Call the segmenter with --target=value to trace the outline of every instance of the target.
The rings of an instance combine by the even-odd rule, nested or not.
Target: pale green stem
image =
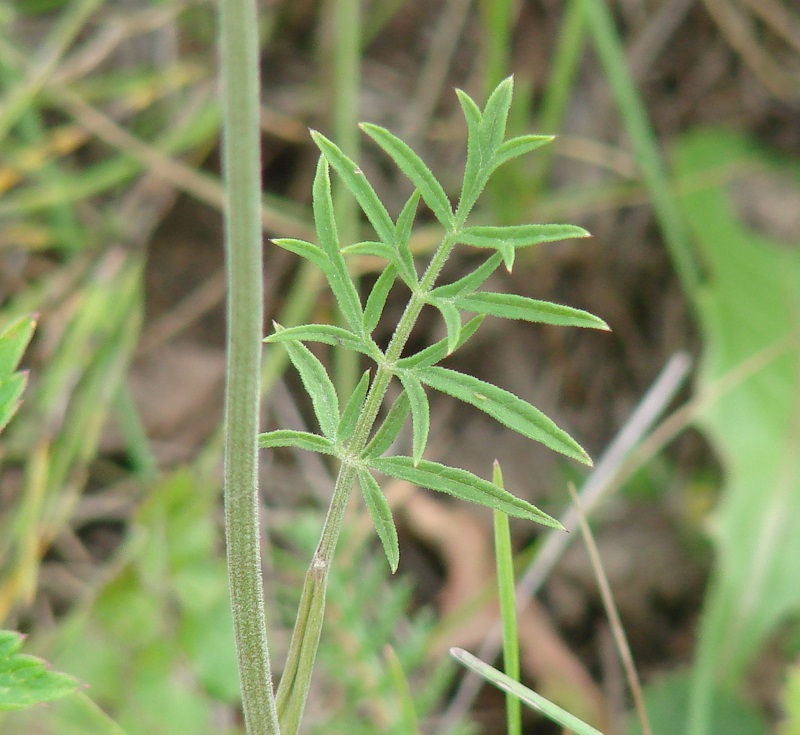
[[[223,124],[223,165],[226,188],[225,226],[228,285],[228,306],[225,463],[225,516],[229,581],[246,731],[250,735],[279,735],[279,728],[271,678],[261,573],[258,513],[258,463],[257,444],[263,298],[260,207],[259,58],[256,0],[220,0],[220,42]]]

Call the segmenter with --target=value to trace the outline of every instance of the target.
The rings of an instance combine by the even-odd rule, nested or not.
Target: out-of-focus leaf
[[[71,676],[48,669],[46,662],[33,656],[20,653],[23,637],[18,633],[6,630],[0,630],[0,711],[17,710],[26,708],[42,702],[52,701],[68,695],[76,691],[80,683]]]
[[[713,690],[720,685],[731,688],[744,684],[745,674],[759,647],[781,623],[800,612],[800,588],[796,563],[800,556],[800,335],[797,330],[800,304],[800,233],[786,243],[753,231],[735,210],[731,194],[733,190],[756,185],[759,176],[777,176],[797,194],[800,166],[776,165],[773,158],[742,137],[716,129],[684,136],[677,149],[676,171],[679,178],[697,182],[681,201],[702,253],[708,279],[697,301],[705,349],[697,382],[698,396],[713,394],[721,378],[732,371],[750,367],[732,388],[704,403],[697,421],[723,462],[725,482],[712,522],[717,559],[701,621],[690,712],[689,732],[709,732]],[[720,184],[720,172],[735,171],[738,181]]]

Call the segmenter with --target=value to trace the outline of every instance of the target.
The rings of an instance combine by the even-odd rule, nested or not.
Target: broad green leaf
[[[412,443],[413,448],[412,452],[415,464],[419,462],[424,452],[427,442],[430,425],[430,412],[428,400],[425,391],[417,377],[408,371],[399,371],[397,374],[404,388],[409,401],[412,417],[413,438]]]
[[[33,318],[26,316],[17,319],[7,326],[0,334],[0,381],[12,374],[16,369],[27,346],[32,336],[36,323]]]
[[[565,432],[543,413],[530,404],[512,393],[472,376],[445,368],[434,366],[414,370],[414,374],[424,383],[433,388],[472,405],[488,414],[507,427],[528,438],[537,441],[554,450],[591,466],[592,462],[587,453]]]
[[[447,355],[451,354],[456,348],[459,342],[461,330],[461,321],[458,309],[449,301],[429,296],[428,303],[440,311],[446,326],[447,334]]]
[[[279,343],[291,341],[307,341],[318,342],[340,347],[359,352],[373,358],[380,354],[376,345],[370,340],[361,338],[347,329],[333,325],[323,324],[310,324],[278,329],[262,341],[266,343]]]
[[[362,411],[369,384],[370,371],[366,370],[362,376],[343,409],[342,414],[337,430],[337,441],[342,444],[349,439],[353,432]]]
[[[530,707],[562,727],[576,735],[603,735],[600,731],[576,717],[567,711],[464,650],[459,648],[451,648],[450,654],[464,665],[500,689],[514,695]]]
[[[399,562],[399,545],[397,532],[389,505],[377,482],[367,469],[359,469],[357,474],[364,499],[372,519],[377,534],[382,544],[392,572],[396,572]]]
[[[572,326],[608,330],[608,325],[601,319],[585,311],[545,301],[536,300],[514,294],[483,292],[478,292],[455,298],[454,305],[461,310],[504,318],[562,326]]]
[[[450,353],[447,339],[443,339],[413,355],[398,360],[397,365],[398,369],[414,369],[433,365],[441,361]],[[470,320],[461,327],[460,337],[455,349],[458,349],[472,337],[484,319],[484,315],[479,315]]]
[[[507,491],[465,470],[451,467],[425,460],[416,463],[412,457],[401,456],[369,458],[369,463],[372,467],[382,473],[395,478],[413,483],[421,487],[449,494],[464,500],[500,510],[512,516],[533,521],[549,527],[562,528],[560,523],[531,504],[513,495]]]
[[[439,298],[451,299],[457,296],[463,295],[471,293],[481,286],[494,272],[502,261],[502,255],[499,253],[495,253],[471,273],[449,284],[443,285],[436,288],[431,292],[432,296]]]
[[[271,241],[276,245],[284,249],[294,253],[314,263],[321,271],[327,275],[330,271],[330,265],[324,251],[318,246],[306,241],[292,238],[279,238]]]
[[[7,711],[24,709],[39,703],[52,701],[73,693],[80,687],[79,682],[71,676],[50,670],[44,660],[19,652],[23,637],[18,633],[6,630],[0,630],[0,711]]]
[[[391,446],[399,435],[409,412],[409,400],[404,390],[392,405],[380,427],[365,448],[363,453],[364,457],[378,456],[389,450]]]
[[[394,283],[397,272],[396,266],[390,264],[384,269],[376,280],[371,290],[364,309],[364,321],[363,326],[365,334],[371,334],[377,326],[384,309],[388,295]]]
[[[277,430],[257,435],[260,448],[291,447],[296,447],[304,450],[331,455],[337,455],[336,446],[331,440],[319,435],[307,432],[292,430]]]
[[[27,382],[27,375],[23,373],[17,373],[8,377],[4,380],[0,380],[0,431],[6,426],[16,412],[23,392]]]
[[[340,249],[334,213],[328,164],[324,156],[319,157],[312,189],[312,204],[315,226],[320,244],[331,266],[326,273],[331,288],[343,315],[352,329],[358,331],[362,328],[363,323],[361,304],[354,284],[349,273]]]
[[[331,141],[316,131],[311,131],[312,137],[328,161],[339,175],[347,188],[353,195],[366,215],[381,240],[387,243],[393,243],[395,232],[394,223],[373,188],[357,165],[350,159]]]
[[[312,401],[313,408],[323,434],[334,441],[339,420],[339,403],[334,386],[321,362],[313,355],[309,349],[300,343],[290,341],[283,343],[289,357],[299,374],[305,388]],[[283,329],[280,325],[276,324],[276,330]]]
[[[480,141],[482,153],[486,160],[487,168],[493,159],[505,136],[506,126],[513,95],[513,77],[508,77],[497,86],[488,99],[483,112],[480,130]]]
[[[422,198],[442,225],[448,232],[452,230],[454,222],[452,210],[449,200],[442,186],[419,156],[404,142],[384,128],[373,124],[363,123],[359,126],[391,157],[400,169],[411,181],[419,192]]]
[[[547,135],[523,135],[508,140],[501,144],[496,152],[493,163],[493,170],[507,162],[532,151],[554,140],[555,136]]]

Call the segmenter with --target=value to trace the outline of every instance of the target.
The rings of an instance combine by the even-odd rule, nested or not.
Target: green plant
[[[320,434],[282,429],[259,435],[261,447],[296,447],[333,456],[340,465],[328,515],[305,582],[287,663],[275,700],[281,733],[295,733],[299,727],[320,635],[328,576],[351,488],[357,480],[391,567],[396,570],[400,551],[391,513],[373,471],[558,528],[556,520],[497,485],[465,471],[423,459],[429,431],[429,406],[425,387],[443,392],[478,408],[513,430],[571,458],[590,464],[587,453],[567,434],[528,402],[494,385],[438,365],[471,338],[486,315],[536,322],[607,329],[603,321],[583,311],[511,294],[477,290],[502,263],[510,271],[518,248],[589,234],[572,225],[469,226],[466,219],[494,171],[501,165],[550,141],[550,136],[527,135],[503,141],[513,88],[511,78],[497,86],[482,112],[464,92],[457,92],[468,127],[467,160],[459,203],[454,211],[443,188],[420,158],[403,142],[383,128],[365,123],[360,128],[391,157],[416,188],[394,222],[361,171],[335,144],[317,132],[311,133],[321,152],[313,187],[313,213],[319,243],[283,238],[274,243],[309,260],[322,270],[341,310],[346,327],[318,323],[283,329],[279,324],[265,342],[283,344],[310,397]],[[322,362],[303,344],[309,340],[362,353],[376,363],[374,372],[366,371],[350,396],[340,398]],[[331,194],[329,169],[333,167],[374,228],[378,239],[349,244],[339,242]],[[420,277],[409,247],[412,225],[421,199],[444,228],[442,239]],[[440,311],[448,336],[415,354],[403,354],[419,314],[427,306]],[[363,304],[348,271],[345,255],[367,254],[385,259],[388,263]],[[411,294],[385,351],[372,338],[391,288],[402,282]],[[459,243],[491,252],[474,271],[452,283],[437,284],[443,265]],[[410,413],[412,428],[411,456],[385,456]],[[404,391],[386,413],[375,432],[390,381],[398,379]],[[461,312],[478,314],[462,325]]]

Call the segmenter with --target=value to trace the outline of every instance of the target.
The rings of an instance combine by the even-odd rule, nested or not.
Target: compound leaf
[[[465,470],[451,467],[425,460],[416,463],[412,457],[402,456],[378,457],[369,460],[372,467],[383,474],[416,484],[421,487],[449,494],[462,499],[502,511],[509,515],[533,521],[553,528],[562,528],[560,523],[528,502],[516,497],[507,491]]]
[[[565,432],[543,413],[530,404],[512,393],[474,377],[445,368],[434,366],[415,370],[414,373],[419,380],[433,388],[472,405],[488,414],[507,427],[528,438],[541,443],[558,452],[589,465],[593,464],[587,453]]]
[[[399,545],[397,532],[389,505],[377,482],[367,469],[360,469],[357,474],[364,499],[372,519],[377,534],[382,544],[392,572],[396,572],[399,562]]]

